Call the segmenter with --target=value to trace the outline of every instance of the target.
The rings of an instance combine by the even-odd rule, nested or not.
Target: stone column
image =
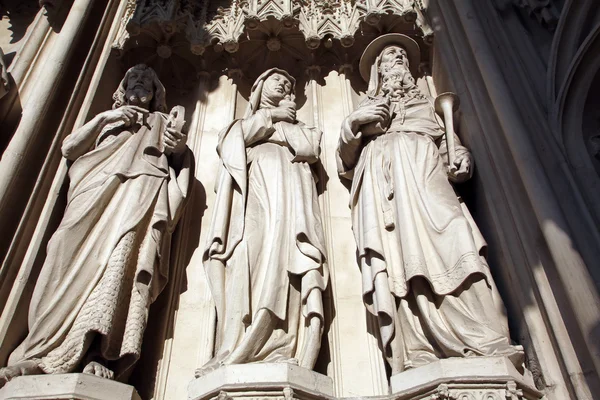
[[[35,93],[25,105],[20,123],[11,141],[4,152],[0,161],[0,229],[4,228],[7,220],[13,214],[11,208],[18,197],[19,191],[19,185],[24,183],[20,180],[27,175],[28,162],[36,156],[38,138],[48,134],[44,129],[42,123],[56,95],[56,89],[63,76],[66,65],[74,51],[74,45],[82,32],[88,15],[92,8],[95,0],[75,0],[72,5],[68,16],[45,64],[44,72],[36,82]]]
[[[330,270],[329,309],[327,313],[329,328],[328,338],[331,361],[326,374],[334,379],[334,395],[342,397],[384,395],[388,393],[388,385],[383,361],[373,323],[363,304],[360,271],[356,261],[356,247],[352,229],[348,189],[337,175],[336,154],[342,120],[354,109],[353,90],[349,82],[351,71],[350,65],[344,65],[339,72],[334,71],[323,77],[320,67],[313,65],[308,67],[307,73],[309,78],[306,89],[307,105],[312,116],[312,123],[323,131],[321,143],[321,160],[323,168],[320,184],[324,184],[323,193],[320,198],[327,252],[328,265]]]
[[[197,105],[189,131],[190,145],[195,157],[196,163],[195,177],[196,181],[185,218],[191,220],[190,224],[182,227],[182,235],[189,236],[187,252],[194,252],[183,261],[185,270],[181,270],[180,284],[173,289],[174,300],[169,307],[173,320],[170,336],[167,340],[154,397],[157,400],[186,398],[188,394],[187,386],[194,377],[195,370],[205,364],[213,355],[215,334],[216,312],[202,261],[202,257],[206,240],[205,236],[210,225],[215,199],[214,190],[220,163],[216,150],[219,132],[235,118],[238,98],[238,83],[241,78],[241,71],[237,69],[229,69],[226,74],[211,77],[206,73],[202,73],[196,97]]]
[[[173,245],[173,251],[177,253],[172,266],[172,281],[169,283],[165,316],[162,320],[162,336],[164,340],[162,356],[158,369],[153,398],[158,400],[168,398],[169,374],[172,370],[170,366],[172,355],[177,352],[178,338],[174,338],[172,334],[178,317],[177,312],[180,307],[182,287],[186,279],[190,248],[202,248],[202,244],[194,240],[200,228],[198,224],[202,217],[203,207],[206,202],[206,194],[202,191],[201,182],[195,182],[189,202],[191,206],[186,208],[185,212],[181,219]],[[191,116],[188,134],[188,146],[196,157],[195,176],[199,176],[205,165],[201,156],[202,142],[208,106],[207,101],[210,82],[210,73],[204,71],[200,72],[195,98],[196,100],[195,108]],[[193,290],[201,302],[195,308],[198,323],[194,325],[195,331],[190,332],[197,341],[202,352],[207,353],[199,356],[204,360],[209,358],[214,344],[214,323],[215,319],[214,310],[210,308],[211,302],[210,291],[201,286],[194,286]],[[193,375],[193,369],[190,376],[183,380],[187,382]],[[190,357],[195,363],[196,357]]]
[[[31,29],[23,40],[24,44],[20,49],[8,69],[9,74],[12,78],[14,87],[0,103],[0,124],[4,127],[8,124],[12,126],[13,121],[17,116],[21,109],[15,109],[15,105],[19,106],[18,102],[23,100],[19,98],[23,89],[28,81],[27,77],[29,72],[33,69],[37,57],[43,49],[47,39],[51,28],[43,9],[38,12],[36,17],[31,24]]]
[[[46,11],[42,8],[38,13],[32,24],[32,28],[28,35],[26,36],[24,45],[22,47],[11,64],[9,70],[16,85],[20,87],[24,80],[27,73],[30,69],[35,58],[39,53],[50,29],[50,24],[47,17],[44,15]]]
[[[106,35],[106,41],[95,50],[99,55],[94,67],[87,72],[91,77],[87,92],[81,92],[84,97],[78,110],[73,104],[79,104],[74,96],[68,107],[57,136],[52,143],[50,152],[44,155],[46,159],[21,223],[5,258],[0,266],[0,300],[3,307],[0,317],[0,363],[4,362],[10,353],[26,333],[27,325],[27,313],[16,312],[27,303],[26,294],[33,284],[31,275],[48,240],[48,228],[57,211],[56,207],[68,172],[67,161],[61,158],[60,147],[62,140],[61,133],[65,135],[71,132],[65,132],[65,121],[70,120],[66,125],[73,123],[73,129],[77,129],[85,123],[103,75],[105,66],[110,56],[110,47],[120,21],[116,18]],[[126,3],[119,4],[118,0],[112,0],[108,5],[117,9],[115,16],[121,16]],[[38,131],[28,133],[38,137],[49,132],[38,126]],[[0,208],[0,224],[4,221],[5,208]],[[55,45],[70,44],[61,38]],[[0,174],[3,178],[10,175],[7,171],[2,170]],[[79,17],[71,25],[75,23],[84,24]],[[24,166],[17,163],[12,165],[19,168]],[[51,58],[59,63],[54,53]],[[11,159],[22,163],[22,159]],[[89,11],[91,4],[85,4]],[[21,146],[29,145],[21,142]],[[4,165],[4,158],[0,165]],[[1,195],[8,196],[7,192]],[[29,149],[36,146],[30,145]],[[14,141],[19,139],[15,136]]]
[[[514,103],[509,100],[512,96],[497,65],[493,56],[493,51],[477,18],[472,17],[476,14],[472,0],[454,2],[458,17],[461,22],[470,46],[474,51],[474,57],[482,76],[484,84],[491,98],[511,152],[519,168],[525,189],[541,228],[543,236],[548,245],[549,250],[556,264],[558,273],[570,302],[596,370],[600,372],[600,351],[597,345],[599,338],[594,336],[600,316],[600,298],[591,276],[579,253],[570,240],[571,233],[555,194],[552,190],[549,180],[538,159],[532,144],[525,133],[527,130]]]
[[[526,125],[521,115],[536,115],[535,111],[516,106],[515,93],[508,85],[520,84],[518,79],[511,83],[499,68],[504,63],[511,77],[515,61],[497,50],[498,44],[490,45],[488,33],[494,31],[494,25],[484,29],[478,21],[489,16],[480,11],[476,12],[471,1],[452,2],[438,1],[432,3],[430,14],[436,21],[436,79],[443,81],[450,78],[454,81],[452,87],[465,101],[461,107],[463,115],[461,130],[470,143],[477,160],[478,177],[484,197],[480,199],[482,219],[496,235],[487,235],[488,240],[494,240],[496,276],[504,278],[499,280],[505,287],[505,300],[519,336],[514,338],[524,344],[539,387],[545,387],[548,399],[592,398],[587,385],[596,381],[595,371],[584,372],[579,359],[574,347],[585,353],[585,343],[574,343],[570,332],[578,332],[574,316],[560,306],[572,300],[559,295],[567,287],[571,296],[585,297],[583,293],[570,287],[585,274],[584,292],[595,290],[577,249],[573,247],[573,231],[569,230],[565,216],[556,195],[560,190],[552,189],[550,178],[567,181],[564,174],[548,175],[552,168],[542,166],[544,154],[552,154],[553,143],[549,129],[536,132]],[[578,271],[571,282],[564,285],[555,273],[555,265],[565,271],[571,271],[573,262]],[[553,253],[568,248],[559,258],[549,257],[552,246]],[[564,193],[564,202],[577,197],[571,193]],[[558,171],[561,162],[558,157],[552,161]],[[585,230],[576,220],[568,220],[572,227],[578,225]],[[582,332],[586,337],[591,333],[586,330]],[[575,201],[568,206],[577,207]]]

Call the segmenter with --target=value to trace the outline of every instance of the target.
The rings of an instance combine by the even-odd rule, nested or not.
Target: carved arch
[[[597,2],[593,0],[576,1],[570,0],[565,4],[556,32],[549,61],[548,78],[548,95],[551,125],[556,139],[564,151],[568,163],[584,195],[596,222],[600,222],[600,158],[596,159],[593,153],[594,141],[590,139],[596,135],[600,135],[600,12],[597,8]],[[600,136],[598,136],[598,143],[600,147]]]
[[[567,0],[563,8],[556,30],[554,40],[552,45],[548,68],[548,93],[551,103],[555,101],[575,61],[575,58],[582,44],[593,28],[593,21],[597,19],[598,13],[596,0]]]

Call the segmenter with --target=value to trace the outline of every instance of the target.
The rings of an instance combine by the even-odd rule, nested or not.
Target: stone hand
[[[375,122],[383,122],[389,119],[390,113],[389,108],[389,104],[384,103],[382,104],[377,104],[361,107],[356,110],[352,113],[348,117],[350,125],[354,132],[358,130],[360,126],[370,123]]]
[[[122,122],[128,127],[134,125],[138,120],[138,114],[142,114],[144,119],[149,113],[149,111],[143,108],[135,106],[123,106],[116,109],[107,111],[102,114],[105,124],[109,124],[118,122]]]
[[[163,137],[164,153],[168,155],[171,154],[181,154],[185,149],[186,144],[187,140],[187,135],[171,127],[167,127]]]
[[[286,102],[285,105],[275,108],[270,110],[271,114],[271,118],[273,123],[283,121],[293,123],[296,119],[296,108],[291,105],[296,103]]]
[[[464,153],[457,155],[454,161],[454,164],[457,170],[453,173],[449,170],[448,174],[451,181],[457,183],[461,183],[471,178],[472,174],[472,169],[471,167],[472,163],[472,159],[470,153]]]

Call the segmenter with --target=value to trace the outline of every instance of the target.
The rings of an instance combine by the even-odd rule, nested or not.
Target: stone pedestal
[[[31,400],[49,399],[56,400],[71,400],[75,399],[90,400],[142,400],[133,386],[132,386],[87,374],[61,374],[57,375],[34,375],[14,378],[0,390],[0,400],[15,399],[22,400],[26,399]]]
[[[333,383],[331,378],[301,367],[284,363],[270,363],[258,364],[235,365],[225,366],[192,381],[188,388],[188,400],[201,400],[216,399],[220,400],[243,399],[255,400],[260,399],[330,399],[333,395]]]
[[[393,400],[537,400],[542,398],[543,394],[536,389],[533,383],[518,372],[509,360],[503,357],[475,357],[471,358],[453,358],[438,361],[422,367],[406,371],[391,377],[391,391]]]

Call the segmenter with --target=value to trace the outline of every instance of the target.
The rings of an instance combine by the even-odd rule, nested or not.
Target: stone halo
[[[369,82],[371,67],[383,49],[390,45],[397,45],[405,49],[407,52],[410,70],[414,77],[417,75],[420,58],[420,48],[417,42],[413,39],[406,35],[397,33],[391,33],[380,36],[372,41],[365,49],[361,57],[359,65],[359,70],[362,77],[366,82]]]

